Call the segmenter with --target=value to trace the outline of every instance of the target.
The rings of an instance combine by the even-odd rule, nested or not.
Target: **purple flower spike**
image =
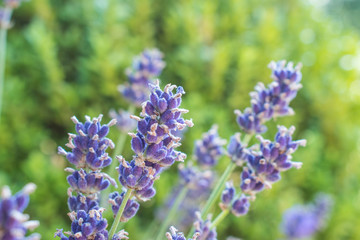
[[[16,240],[20,239],[29,240],[40,240],[40,234],[33,234],[29,236],[25,236],[29,230],[33,230],[39,225],[39,221],[28,221],[29,216],[23,213],[29,202],[29,196],[36,188],[35,184],[29,183],[19,192],[12,196],[9,186],[4,186],[1,191],[0,206],[0,239],[9,240]]]
[[[107,221],[102,216],[102,212],[105,210],[101,208],[101,209],[97,210],[93,209],[88,212],[81,210],[77,212],[72,212],[68,214],[72,222],[71,232],[66,232],[69,236],[68,238],[63,234],[62,229],[57,231],[55,234],[55,238],[57,236],[61,238],[61,240],[78,240],[95,239],[104,240],[108,239],[108,233],[106,229],[107,225]]]
[[[148,49],[150,50],[145,50],[142,54],[134,58],[133,62],[132,67],[127,69],[126,72],[127,78],[128,76],[129,83],[124,85],[120,85],[118,88],[120,92],[126,99],[134,104],[134,105],[139,106],[148,99],[149,93],[150,93],[149,84],[152,83],[153,79],[159,76],[165,66],[163,59],[162,61],[163,55],[159,50],[155,49]]]
[[[126,222],[134,216],[137,212],[139,208],[139,203],[134,200],[132,200],[130,199],[126,204],[123,214],[122,213],[121,220],[122,222]],[[120,206],[122,203],[125,192],[122,192],[120,195],[118,192],[114,192],[109,195],[109,202],[110,202],[112,206],[112,210],[114,214],[114,218],[119,210]]]
[[[250,93],[251,99],[251,108],[246,108],[244,112],[236,111],[237,121],[242,130],[249,134],[262,133],[266,131],[266,128],[263,124],[270,119],[295,114],[289,104],[296,97],[298,91],[302,86],[300,83],[301,79],[300,64],[294,67],[292,62],[286,63],[286,61],[280,61],[276,63],[272,61],[269,65],[269,67],[272,71],[272,77],[274,81],[266,88],[264,84],[260,83],[255,87],[255,91]]]
[[[170,228],[170,232],[167,232],[166,235],[167,239],[170,240],[186,240],[186,238],[182,232],[178,232],[178,231],[175,227],[171,226]],[[196,240],[199,234],[197,232],[191,239],[187,239],[190,240]]]
[[[260,141],[260,151],[250,150],[247,156],[247,167],[244,168],[241,176],[242,180],[241,187],[244,192],[252,195],[253,196],[264,187],[271,188],[272,183],[279,181],[281,178],[280,173],[294,167],[299,169],[303,163],[291,161],[292,157],[291,155],[297,150],[298,146],[305,146],[306,142],[305,140],[292,141],[292,135],[295,129],[294,127],[287,128],[283,126],[278,126],[278,131],[273,142],[264,139],[260,136],[257,137]]]
[[[69,134],[69,142],[65,145],[73,150],[70,152],[66,152],[62,147],[58,147],[58,153],[66,156],[70,163],[74,164],[76,168],[89,168],[94,171],[99,170],[109,165],[112,160],[105,151],[109,147],[114,149],[114,143],[109,139],[105,137],[108,133],[110,127],[116,124],[116,120],[114,119],[107,124],[103,125],[100,124],[103,115],[99,115],[99,117],[91,120],[90,117],[86,116],[86,122],[84,123],[79,122],[75,116],[71,118],[76,125],[76,130],[77,134]]]
[[[199,212],[196,213],[197,219],[198,220],[194,223],[195,229],[195,234],[198,233],[199,235],[198,240],[217,240],[217,235],[216,228],[214,228],[210,229],[211,223],[211,218],[210,214],[209,216],[205,221],[201,219],[201,213]]]
[[[203,135],[202,139],[195,142],[195,158],[200,166],[207,167],[212,167],[216,165],[218,160],[224,153],[223,145],[227,144],[226,143],[226,140],[220,138],[217,130],[218,128],[215,124],[207,133],[203,134]]]
[[[221,204],[222,208],[227,207],[231,204],[235,196],[236,192],[232,182],[226,182],[226,186],[222,193],[221,200]]]
[[[231,212],[237,217],[239,217],[243,215],[247,214],[248,210],[249,210],[250,204],[248,198],[243,193],[242,196],[234,201],[232,205]]]
[[[83,194],[88,196],[88,197],[96,199],[97,197],[97,193],[107,188],[110,184],[110,182],[115,186],[117,185],[116,184],[115,180],[111,179],[107,174],[98,172],[92,172],[88,173],[84,170],[82,169],[78,171],[74,171],[76,170],[70,168],[66,168],[65,170],[72,173],[72,174],[67,177],[68,182],[70,185],[72,190]]]

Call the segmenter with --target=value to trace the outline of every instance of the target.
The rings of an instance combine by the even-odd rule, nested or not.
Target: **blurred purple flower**
[[[283,220],[281,224],[281,229],[284,234],[290,239],[296,239],[307,238],[312,236],[318,231],[325,226],[326,220],[332,207],[332,199],[329,195],[323,194],[318,194],[313,204],[303,205],[298,205],[294,206],[286,211],[283,216]]]
[[[40,239],[40,235],[34,233],[29,236],[25,236],[28,230],[33,230],[39,225],[39,221],[29,221],[29,216],[23,213],[28,205],[29,201],[29,195],[36,189],[36,185],[32,183],[29,183],[19,192],[12,196],[10,189],[7,185],[2,188],[0,202],[0,239],[5,240],[17,240],[21,239],[28,240],[36,240]]]
[[[149,85],[153,79],[159,76],[165,66],[165,62],[162,60],[163,54],[159,50],[155,49],[147,49],[138,56],[133,59],[132,67],[131,67],[126,70],[126,74],[130,83],[124,85],[120,85],[118,88],[120,92],[126,99],[132,103],[137,106],[141,106],[141,104],[147,100],[150,92]]]

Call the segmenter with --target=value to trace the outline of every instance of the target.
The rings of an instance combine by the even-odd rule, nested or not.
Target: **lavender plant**
[[[40,239],[40,235],[36,233],[26,236],[28,230],[32,230],[36,228],[39,224],[39,222],[34,220],[29,220],[29,216],[23,213],[29,203],[29,195],[36,189],[36,185],[32,183],[29,183],[19,192],[12,196],[10,188],[8,186],[4,186],[1,191],[0,206],[0,239],[5,240],[36,240]]]
[[[250,93],[251,99],[251,108],[247,108],[243,113],[237,109],[235,112],[240,129],[246,133],[242,140],[239,132],[231,137],[228,147],[228,154],[231,159],[230,163],[213,190],[201,213],[202,218],[206,217],[215,203],[222,193],[220,206],[222,210],[212,223],[209,223],[209,229],[215,231],[216,226],[231,212],[236,216],[240,216],[244,215],[248,212],[251,200],[255,200],[256,194],[266,188],[270,188],[273,183],[280,180],[280,173],[293,167],[297,168],[301,167],[301,163],[291,161],[293,153],[297,150],[298,146],[305,146],[306,140],[292,141],[292,135],[295,129],[294,127],[287,128],[283,126],[278,126],[278,132],[275,137],[274,141],[266,140],[258,134],[257,138],[261,144],[250,147],[247,146],[253,134],[264,133],[267,129],[264,123],[270,119],[293,114],[294,112],[289,105],[291,101],[296,95],[301,86],[301,82],[300,64],[294,68],[291,62],[287,64],[283,61],[278,62],[270,62],[269,67],[272,71],[273,82],[266,88],[264,84],[260,83],[256,86],[255,91]],[[241,168],[241,181],[240,188],[243,193],[237,195],[236,190],[231,183],[227,183],[225,190],[222,191],[226,181],[237,166]],[[200,235],[200,239],[216,239],[216,237],[208,237],[207,234]],[[194,230],[194,228],[190,230],[190,235]],[[207,221],[211,222],[209,218]]]
[[[110,231],[110,236],[115,232],[124,212],[127,206],[131,206],[128,202],[134,197],[141,201],[146,201],[153,197],[156,193],[153,184],[165,167],[169,167],[176,161],[183,161],[187,156],[183,153],[175,150],[180,144],[181,138],[173,136],[172,132],[187,126],[192,128],[193,124],[191,120],[185,120],[181,115],[189,110],[179,108],[181,103],[181,96],[185,93],[182,87],[177,87],[168,83],[163,90],[160,89],[158,81],[155,85],[151,85],[152,89],[149,100],[142,105],[142,110],[141,117],[133,116],[131,117],[138,121],[137,133],[128,133],[132,138],[131,143],[131,147],[135,154],[132,161],[129,163],[123,158],[119,156],[120,164],[118,169],[119,175],[119,181],[126,190],[120,205],[113,225]],[[172,91],[176,88],[175,95]]]
[[[107,220],[103,218],[102,214],[105,209],[99,206],[99,196],[100,192],[108,187],[110,183],[116,185],[116,183],[111,177],[106,174],[101,172],[102,168],[110,165],[112,160],[106,151],[109,147],[114,149],[114,144],[110,139],[106,138],[110,127],[117,123],[114,119],[107,124],[101,125],[102,115],[99,115],[99,117],[91,119],[87,115],[85,123],[79,122],[75,116],[71,118],[75,125],[76,134],[69,134],[69,142],[65,145],[70,148],[72,152],[67,152],[61,147],[58,148],[58,153],[66,156],[69,162],[75,166],[78,170],[68,168],[64,169],[72,174],[66,178],[70,186],[68,190],[68,204],[70,213],[68,214],[72,222],[71,227],[71,231],[64,233],[70,236],[65,236],[61,228],[54,234],[63,240],[67,239],[71,240],[78,239],[108,239],[109,235],[106,229],[108,225]],[[115,232],[110,239],[116,239]],[[76,191],[76,196],[71,195]]]
[[[122,95],[129,103],[128,110],[117,110],[119,111],[111,110],[109,114],[111,118],[116,119],[117,123],[116,125],[120,131],[120,134],[114,152],[114,157],[121,154],[126,141],[127,133],[134,130],[138,123],[130,117],[134,112],[135,108],[140,107],[142,103],[149,99],[150,91],[149,84],[154,84],[154,79],[160,75],[166,63],[163,60],[163,54],[157,49],[146,49],[139,55],[134,58],[131,67],[127,68],[125,72],[129,82],[119,86],[118,89]],[[111,166],[109,173],[111,175],[115,174],[115,166]],[[104,196],[109,194],[108,190]]]

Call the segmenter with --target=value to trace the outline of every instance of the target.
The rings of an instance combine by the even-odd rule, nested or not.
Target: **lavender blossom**
[[[211,226],[211,216],[209,215],[207,219],[205,221],[201,219],[201,213],[199,212],[196,213],[197,219],[198,220],[194,223],[195,229],[195,234],[198,233],[199,237],[196,239],[201,240],[217,240],[217,235],[216,228],[210,228]]]
[[[332,199],[327,195],[323,194],[319,194],[316,198],[314,204],[302,205],[298,205],[294,206],[286,211],[283,216],[283,220],[281,224],[281,229],[288,239],[298,239],[311,237],[313,235],[318,231],[325,226],[326,218],[327,218],[332,205]]]
[[[226,186],[222,193],[221,198],[221,205],[223,209],[228,207],[232,202],[235,196],[236,192],[232,182],[226,182]]]
[[[138,56],[133,59],[132,67],[127,69],[126,72],[127,78],[128,76],[129,83],[124,85],[120,85],[118,89],[125,98],[132,103],[137,106],[141,106],[141,104],[147,100],[150,92],[149,83],[152,83],[152,80],[158,76],[159,76],[166,64],[162,61],[163,55],[159,50],[155,49],[146,50]]]
[[[98,210],[92,209],[88,213],[83,210],[76,212],[70,212],[69,216],[72,222],[71,232],[66,232],[70,237],[66,237],[62,232],[62,230],[58,230],[55,234],[55,238],[57,236],[61,238],[61,240],[77,240],[75,239],[82,240],[90,239],[107,240],[108,238],[108,233],[106,229],[108,225],[106,219],[102,218],[103,207]]]
[[[220,138],[217,131],[218,128],[215,124],[207,133],[203,134],[203,135],[202,139],[195,142],[195,158],[200,166],[207,167],[212,167],[216,165],[218,160],[224,153],[223,145],[227,144],[226,143],[226,140]]]
[[[91,172],[87,173],[86,171],[82,169],[78,171],[75,170],[70,168],[66,168],[65,170],[72,173],[72,174],[67,177],[67,180],[70,186],[71,186],[71,190],[76,191],[83,194],[88,196],[88,197],[92,195],[92,199],[97,197],[97,193],[105,189],[110,185],[110,180],[114,186],[116,186],[116,182],[107,175],[108,174],[96,172]]]
[[[178,231],[175,227],[171,226],[170,228],[170,232],[167,232],[166,235],[167,239],[170,240],[186,240],[186,238],[183,233],[179,232]],[[193,234],[195,235],[191,238],[193,239],[187,239],[190,240],[196,240],[198,236],[198,234]]]
[[[69,142],[65,145],[70,148],[71,148],[71,152],[66,152],[62,147],[58,147],[58,154],[65,155],[69,162],[75,165],[76,168],[89,168],[94,171],[99,170],[109,165],[112,160],[110,156],[105,152],[108,147],[114,148],[114,143],[110,139],[106,138],[110,127],[116,124],[116,120],[111,120],[108,124],[102,125],[101,124],[102,115],[98,115],[100,116],[91,120],[90,117],[86,116],[86,122],[84,123],[79,122],[75,116],[71,118],[76,125],[75,129],[78,135],[69,133]]]
[[[300,72],[301,64],[294,67],[292,62],[286,63],[286,61],[280,61],[276,63],[272,61],[269,65],[269,67],[272,71],[272,77],[274,81],[266,88],[264,84],[260,83],[255,87],[255,91],[250,93],[251,99],[251,108],[246,108],[243,113],[238,110],[234,111],[238,116],[237,121],[241,129],[248,134],[261,133],[265,132],[266,128],[263,124],[267,121],[273,118],[289,115],[295,113],[289,105],[291,101],[297,95],[297,91],[302,87],[300,83],[302,77]]]
[[[237,133],[231,137],[230,140],[227,150],[227,151],[230,156],[232,161],[234,162],[239,166],[243,166],[243,164],[247,161],[248,153],[247,155],[248,151],[245,144],[244,146],[241,142],[240,137],[240,133]]]
[[[132,200],[130,199],[126,204],[124,211],[121,217],[121,222],[126,222],[136,214],[139,208],[139,203],[134,200]],[[125,193],[126,192],[122,192],[120,195],[118,192],[113,192],[115,193],[111,193],[109,197],[109,202],[110,202],[112,206],[112,210],[114,214],[115,217],[118,212],[120,207],[120,206],[122,203]]]
[[[119,129],[120,131],[125,132],[133,131],[136,127],[137,126],[137,122],[133,119],[130,118],[131,114],[128,111],[120,110],[117,112],[115,110],[111,110],[109,113],[109,115],[111,118],[116,120],[116,125]]]
[[[186,126],[192,127],[193,123],[188,120],[184,120],[180,115],[189,111],[179,108],[181,101],[181,96],[185,93],[182,87],[178,87],[175,94],[171,92],[177,87],[169,84],[165,86],[164,91],[161,90],[158,84],[152,86],[153,90],[148,101],[143,104],[141,117],[132,116],[132,118],[138,121],[137,133],[128,133],[132,138],[131,143],[131,147],[135,155],[130,163],[120,158],[119,176],[119,180],[124,187],[135,190],[136,197],[145,200],[154,196],[155,190],[153,187],[153,182],[157,176],[161,172],[161,168],[170,166],[176,161],[183,161],[186,155],[174,149],[179,146],[181,138],[173,136],[171,132],[178,129],[182,129]]]
[[[28,230],[33,230],[39,225],[39,221],[29,221],[29,216],[23,213],[29,202],[29,196],[36,188],[35,184],[29,183],[20,191],[13,196],[12,197],[11,192],[8,186],[5,186],[2,188],[0,202],[0,239],[7,240],[24,240],[22,239],[31,240],[36,240],[40,239],[40,234],[32,234],[29,236],[25,236]]]
[[[241,188],[244,192],[254,196],[257,192],[261,191],[265,187],[270,188],[272,183],[273,183],[281,179],[280,172],[285,171],[292,167],[299,168],[301,167],[302,163],[291,161],[292,157],[291,155],[297,150],[298,146],[305,146],[306,142],[305,140],[292,141],[292,137],[295,127],[291,127],[288,129],[283,126],[278,126],[278,133],[276,134],[274,142],[264,139],[260,136],[258,136],[261,143],[260,146],[260,151],[257,152],[252,150],[248,156],[247,163],[247,167],[244,167],[241,176],[242,181]]]
[[[239,198],[234,201],[232,205],[231,212],[237,217],[239,217],[243,215],[247,214],[247,213],[249,209],[250,205],[248,197],[246,197],[243,193]]]
[[[98,201],[87,197],[83,195],[80,193],[76,196],[72,196],[70,192],[68,200],[68,205],[70,212],[76,212],[80,210],[85,210],[83,211],[88,212],[93,209],[97,210],[100,208],[99,205]]]

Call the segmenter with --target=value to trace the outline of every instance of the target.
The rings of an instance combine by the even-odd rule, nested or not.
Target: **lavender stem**
[[[122,215],[126,205],[128,201],[132,195],[133,190],[132,189],[128,189],[119,208],[119,210],[116,215],[116,217],[113,223],[109,233],[109,240],[111,240],[113,236],[114,236],[119,225],[121,218]]]

